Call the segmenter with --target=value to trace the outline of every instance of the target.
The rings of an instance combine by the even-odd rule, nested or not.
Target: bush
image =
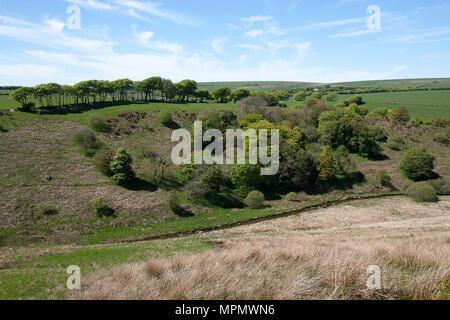
[[[170,192],[168,197],[167,204],[170,209],[173,213],[177,213],[180,209],[181,205],[180,200],[176,192]]]
[[[259,191],[255,191],[257,190],[250,192],[244,202],[249,207],[254,209],[259,208],[262,206],[265,200],[264,194]]]
[[[105,120],[102,119],[97,117],[93,117],[90,121],[90,125],[93,130],[100,133],[107,132],[109,127]]]
[[[435,158],[427,152],[424,148],[417,147],[407,151],[402,159],[400,164],[400,168],[406,176],[410,179],[414,181],[425,180],[431,176],[434,168],[434,162]]]
[[[389,119],[391,122],[398,123],[406,123],[410,120],[410,116],[408,110],[403,106],[396,108],[389,111]]]
[[[377,180],[381,185],[386,187],[391,185],[392,179],[389,175],[388,175],[386,171],[382,170],[383,171],[380,171],[378,175]]]
[[[102,147],[102,142],[98,141],[94,133],[89,129],[85,128],[86,129],[82,129],[75,133],[74,138],[74,142],[80,147],[81,147],[83,153],[87,156],[93,156],[97,151],[99,149]]]
[[[447,134],[443,132],[440,132],[436,134],[434,138],[434,141],[440,143],[444,145],[449,145],[450,140]]]
[[[53,216],[58,214],[59,212],[59,211],[53,203],[49,202],[44,202],[39,206],[38,211],[40,215],[49,216]]]
[[[448,182],[445,179],[441,178],[440,179],[432,180],[427,181],[427,183],[431,185],[435,190],[438,195],[450,195],[450,186]]]
[[[135,178],[135,174],[132,168],[132,158],[130,154],[128,154],[124,148],[119,148],[115,156],[110,168],[111,168],[112,178],[116,184],[123,186],[129,183]]]
[[[389,141],[386,145],[390,150],[397,151],[401,151],[403,148],[402,144],[397,143],[392,141]]]
[[[171,113],[167,111],[161,111],[158,116],[158,120],[162,125],[166,127],[170,127],[173,123],[173,121]]]
[[[105,148],[101,150],[93,157],[94,162],[94,166],[102,173],[107,176],[112,176],[111,165],[114,159],[114,153],[111,149],[107,149]]]
[[[107,203],[103,198],[99,197],[94,199],[90,202],[90,208],[92,213],[94,213],[97,217],[101,218],[102,217],[108,217],[113,215],[114,214],[114,210],[109,207]]]
[[[0,121],[0,132],[8,132],[8,130],[6,126],[2,123]]]
[[[428,183],[426,182],[420,182],[412,185],[408,188],[406,192],[408,196],[417,201],[422,202],[437,202],[439,199],[434,188]]]
[[[288,201],[294,202],[298,201],[298,198],[296,193],[294,192],[292,192],[288,194],[285,197],[285,199]]]

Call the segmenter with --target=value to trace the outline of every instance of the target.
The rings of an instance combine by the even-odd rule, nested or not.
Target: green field
[[[369,110],[372,110],[380,107],[384,107],[390,109],[400,106],[405,106],[410,113],[412,119],[419,117],[426,121],[438,117],[450,117],[450,90],[434,90],[432,91],[419,91],[397,92],[374,93],[368,94],[361,94]],[[345,100],[353,95],[338,95],[338,102]],[[292,98],[286,103],[290,106],[300,103]],[[332,105],[336,102],[328,103],[328,104]]]
[[[241,82],[208,82],[198,83],[199,89],[204,89],[213,90],[217,88],[225,86],[231,89],[243,88],[256,91],[286,90],[290,89],[310,87],[316,85],[320,85],[320,84],[309,82],[293,82],[269,81],[245,81]]]
[[[431,79],[404,79],[382,80],[366,81],[350,82],[334,83],[330,85],[333,87],[350,87],[354,88],[371,87],[390,87],[394,88],[407,87],[428,88],[441,87],[446,87],[450,86],[450,78],[438,78],[434,79],[430,78]]]

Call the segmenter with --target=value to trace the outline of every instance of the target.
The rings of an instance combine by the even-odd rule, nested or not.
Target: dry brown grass
[[[319,210],[311,214],[266,222],[224,231],[218,231],[214,235],[222,238],[223,248],[192,255],[178,255],[169,259],[159,259],[137,264],[121,266],[111,270],[90,275],[83,279],[83,290],[70,297],[77,299],[240,299],[248,300],[259,299],[277,300],[282,299],[433,299],[439,296],[443,281],[450,276],[449,231],[448,197],[439,204],[423,206],[399,197],[398,201],[372,200],[352,207],[348,206]],[[379,265],[382,271],[382,290],[367,290],[366,283],[370,275],[366,271],[370,265]],[[300,226],[311,227],[308,231],[299,231]],[[267,232],[263,237],[261,231]]]

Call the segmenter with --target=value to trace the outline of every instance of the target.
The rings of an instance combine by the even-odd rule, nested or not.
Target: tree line
[[[36,107],[43,108],[58,108],[82,105],[96,104],[108,102],[112,103],[145,102],[155,101],[162,102],[199,102],[214,101],[218,103],[227,103],[231,101],[235,103],[247,97],[260,94],[262,92],[252,92],[246,89],[238,89],[232,90],[228,87],[221,87],[210,91],[206,89],[199,89],[196,81],[187,79],[174,84],[171,80],[158,77],[151,77],[141,81],[133,81],[129,79],[121,79],[113,81],[101,80],[93,80],[83,81],[73,85],[61,85],[57,83],[40,84],[33,87],[21,87],[12,92],[11,96],[22,105],[22,110],[29,111]],[[271,105],[276,106],[280,100],[288,100],[291,95],[286,91],[266,93]]]

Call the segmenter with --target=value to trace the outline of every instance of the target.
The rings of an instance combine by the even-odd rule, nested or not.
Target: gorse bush
[[[434,188],[428,183],[426,182],[418,182],[420,183],[415,183],[410,186],[407,190],[406,192],[408,196],[417,201],[422,202],[437,202],[439,199]]]
[[[108,131],[108,125],[105,120],[102,119],[97,117],[93,117],[90,121],[90,125],[93,130],[97,132],[103,133]]]
[[[94,213],[97,217],[101,218],[102,217],[108,217],[114,215],[114,210],[108,206],[107,202],[103,199],[103,198],[99,197],[94,199],[90,202],[90,208],[92,213]]]
[[[263,203],[264,205],[265,198],[263,193],[255,190],[255,191],[250,192],[244,202],[247,206],[254,209],[262,207]]]
[[[124,148],[119,148],[110,167],[111,168],[112,178],[115,183],[119,185],[123,186],[133,181],[135,177],[135,174],[132,168],[132,158],[130,154],[128,154]]]
[[[74,141],[81,149],[83,153],[87,156],[92,156],[102,147],[102,143],[98,140],[97,139],[94,133],[89,129],[85,128],[80,130],[75,133],[74,137]]]
[[[93,159],[94,163],[94,166],[102,173],[107,176],[112,176],[111,165],[114,159],[115,154],[113,153],[115,152],[110,149],[104,148],[97,152]]]
[[[387,187],[385,186],[390,186],[391,182],[392,182],[392,178],[388,175],[386,171],[383,170],[378,173],[377,180],[381,185]]]
[[[294,202],[298,201],[298,197],[296,193],[294,192],[290,192],[292,193],[287,194],[285,198],[288,201]]]
[[[450,184],[445,179],[441,178],[440,179],[432,180],[427,181],[427,183],[431,185],[435,190],[438,195],[450,195]]]
[[[58,214],[59,212],[58,208],[51,202],[43,202],[45,203],[41,203],[38,208],[38,212],[40,215],[49,216],[53,216]]]
[[[166,127],[170,127],[173,123],[173,121],[171,113],[167,111],[161,111],[158,116],[158,120],[162,125]]]
[[[429,178],[432,174],[432,170],[434,169],[434,164],[435,158],[427,152],[424,148],[417,147],[407,151],[404,156],[400,164],[400,168],[406,176],[410,179],[414,181],[425,180]]]
[[[408,110],[403,106],[396,108],[389,111],[389,119],[390,121],[398,124],[401,123],[406,123],[410,120],[410,116]]]
[[[170,209],[173,213],[177,213],[180,210],[181,206],[180,200],[177,193],[173,191],[171,192],[170,192],[168,197],[167,204]]]

